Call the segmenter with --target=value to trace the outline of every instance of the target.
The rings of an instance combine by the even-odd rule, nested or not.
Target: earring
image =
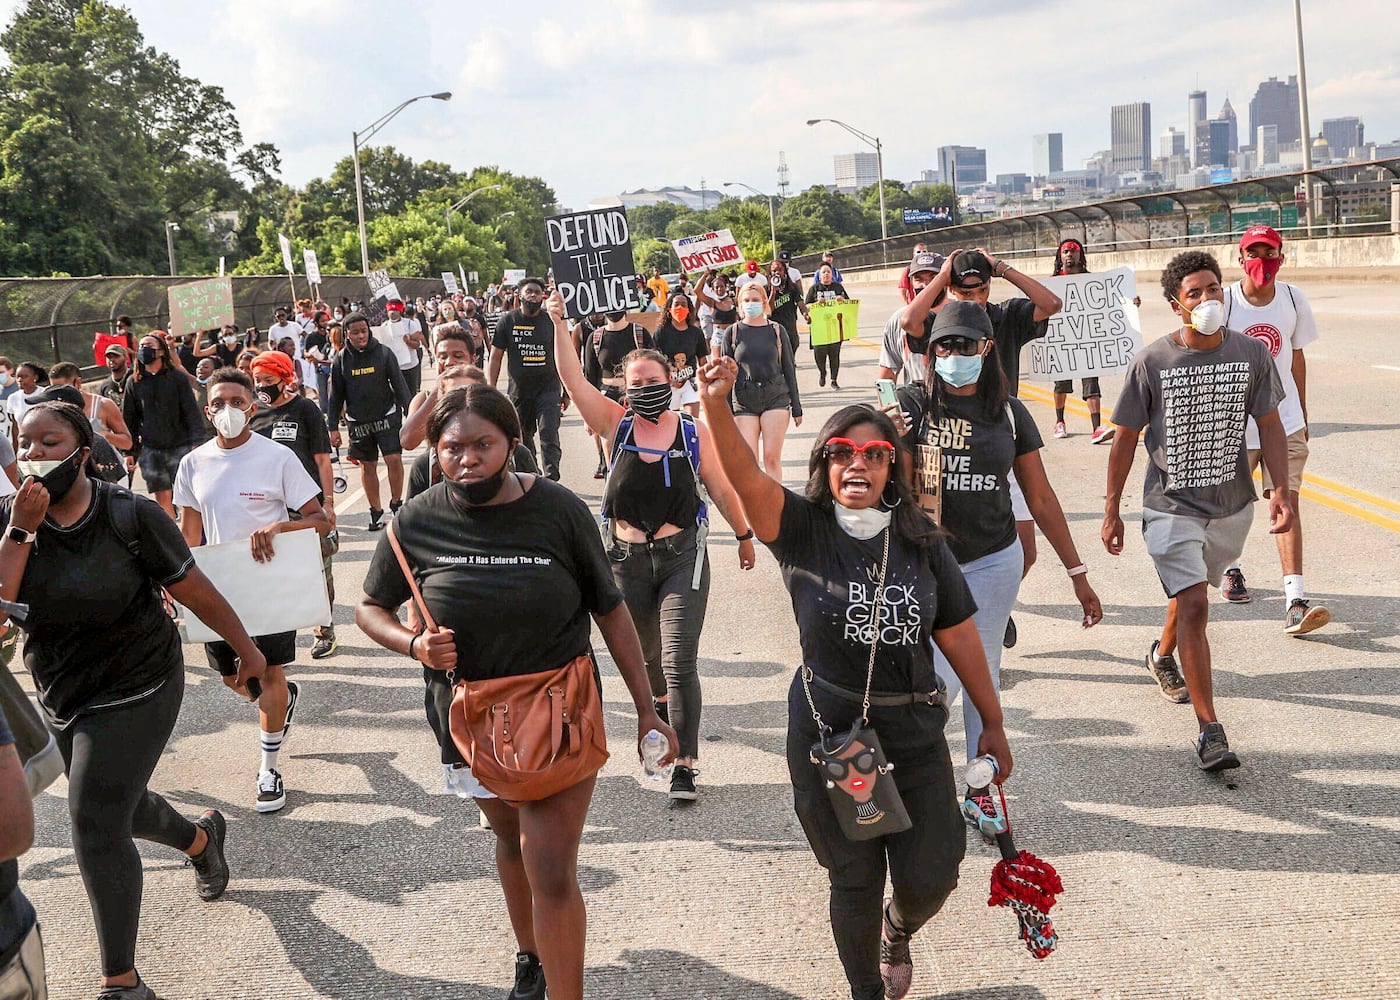
[[[887,484],[881,495],[881,502],[887,509],[892,510],[899,506],[903,498],[899,495],[896,487],[895,496],[893,501],[890,500],[888,495],[891,487],[895,485],[892,478]]]

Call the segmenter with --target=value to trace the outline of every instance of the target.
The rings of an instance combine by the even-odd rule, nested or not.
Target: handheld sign
[[[193,552],[195,562],[228,602],[244,625],[262,635],[327,624],[330,620],[330,607],[324,576],[317,533],[309,529],[277,535],[273,558],[263,564],[254,560],[247,539],[197,547]],[[190,610],[181,606],[187,642],[215,642],[220,637]]]
[[[168,289],[170,313],[169,331],[177,337],[234,323],[234,308],[231,277],[222,277],[173,286]]]
[[[319,286],[322,282],[318,259],[315,251],[310,248],[304,248],[303,255],[307,279],[310,284]]]
[[[546,218],[546,233],[555,285],[563,298],[568,318],[579,319],[598,312],[641,311],[642,305],[632,280],[635,273],[629,227],[624,209],[613,207]]]
[[[452,271],[446,271],[441,273],[446,292],[449,294],[456,294],[460,291],[457,281],[457,277]]]
[[[1135,275],[1131,268],[1123,267],[1107,271],[1076,275],[1063,275],[1041,279],[1043,284],[1060,298],[1063,304],[1062,311],[1049,319],[1046,337],[1026,345],[1022,367],[1028,378],[1049,381],[1108,375],[1125,371],[1142,345],[1139,315],[1133,300],[1136,296]]]
[[[291,243],[288,237],[279,233],[278,239],[285,268],[288,274],[294,273],[294,268],[291,250]]]
[[[712,232],[671,241],[682,268],[688,274],[702,271],[707,268],[718,269],[732,265],[742,265],[743,259],[736,241],[729,229],[722,229]]]
[[[503,283],[509,286],[515,286],[525,279],[527,273],[525,269],[505,269],[503,273]]]
[[[859,304],[858,299],[825,303],[815,302],[808,308],[811,317],[810,330],[810,341],[813,347],[855,339],[858,335],[858,316]]]

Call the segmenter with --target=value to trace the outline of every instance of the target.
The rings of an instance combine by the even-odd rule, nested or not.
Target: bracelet
[[[751,540],[755,537],[754,532],[751,528],[743,534],[736,534],[735,537],[737,541]]]
[[[423,631],[420,631],[412,636],[408,645],[407,654],[410,658],[415,660],[417,659],[413,651],[414,644],[418,638],[422,637]]]
[[[1067,575],[1072,578],[1077,576],[1086,575],[1088,571],[1087,566],[1082,563],[1074,567],[1067,569]]]

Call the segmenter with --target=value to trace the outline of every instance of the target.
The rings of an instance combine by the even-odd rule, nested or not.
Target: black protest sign
[[[563,298],[567,317],[577,319],[597,313],[641,310],[643,306],[635,286],[630,231],[624,209],[613,207],[546,218],[546,233],[555,285]]]

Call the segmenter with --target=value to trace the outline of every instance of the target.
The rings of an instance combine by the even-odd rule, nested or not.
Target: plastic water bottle
[[[649,779],[659,782],[664,781],[669,777],[670,767],[661,765],[659,761],[669,753],[669,740],[657,730],[652,729],[645,736],[642,742],[642,753],[644,772]]]
[[[989,754],[975,758],[967,763],[964,772],[964,780],[967,787],[976,790],[985,789],[992,783],[999,771],[999,766],[995,758]]]

